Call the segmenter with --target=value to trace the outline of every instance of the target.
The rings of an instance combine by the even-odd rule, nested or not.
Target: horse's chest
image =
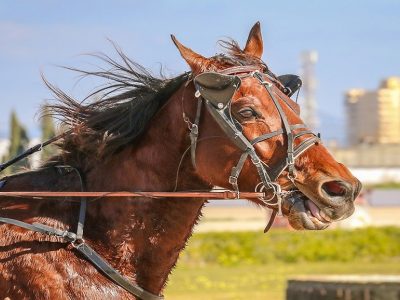
[[[79,258],[74,251],[66,248],[64,244],[60,243],[43,241],[39,243],[26,237],[14,242],[7,241],[3,238],[8,234],[4,231],[5,226],[0,226],[0,236],[2,236],[0,248],[0,299],[44,299],[134,299],[133,297],[101,275],[92,265],[83,259]]]

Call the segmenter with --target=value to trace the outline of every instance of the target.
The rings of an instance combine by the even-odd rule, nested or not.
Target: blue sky
[[[286,1],[237,1],[233,0],[213,1],[209,0],[195,1],[162,0],[132,1],[123,0],[105,1],[52,1],[48,0],[24,1],[9,1],[0,1],[0,137],[8,136],[8,121],[10,110],[15,109],[33,137],[39,135],[38,122],[35,115],[41,103],[51,96],[40,80],[40,72],[44,72],[48,79],[79,99],[100,82],[88,81],[82,85],[76,85],[77,75],[56,66],[58,65],[92,68],[93,60],[79,54],[100,51],[115,56],[107,37],[118,43],[131,58],[157,73],[161,65],[167,74],[175,75],[188,69],[170,40],[170,33],[175,34],[180,41],[205,56],[210,56],[220,51],[215,41],[225,37],[233,37],[243,46],[251,26],[257,21],[261,21],[265,48],[263,58],[275,73],[300,73],[299,54],[305,50],[313,49],[319,51],[319,61],[316,67],[318,82],[317,94],[322,135],[328,138],[343,138],[343,93],[351,87],[376,88],[382,78],[400,74],[400,1],[389,0],[363,1],[315,1],[308,0]]]

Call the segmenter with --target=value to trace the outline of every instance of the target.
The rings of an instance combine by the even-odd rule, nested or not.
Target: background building
[[[316,92],[317,82],[315,74],[315,65],[318,60],[318,52],[314,50],[310,51],[306,51],[302,52],[300,56],[301,64],[301,77],[303,82],[302,91],[303,95],[303,99],[301,99],[301,116],[303,120],[308,127],[313,130],[317,130],[319,125],[319,121],[317,115],[317,109]]]
[[[378,89],[374,91],[369,91],[361,89],[352,89],[347,92],[345,101],[347,125],[347,147],[343,148],[332,143],[328,146],[336,159],[351,168],[353,172],[362,182],[374,184],[381,182],[400,182],[400,77],[390,77],[382,81]]]
[[[369,91],[361,89],[355,89],[349,90],[346,94],[346,98],[345,102],[347,119],[347,139],[348,145],[353,146],[361,143],[376,144],[400,144],[400,77],[390,77],[383,81],[378,90],[374,91]]]

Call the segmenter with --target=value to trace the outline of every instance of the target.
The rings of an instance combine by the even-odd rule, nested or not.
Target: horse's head
[[[345,166],[335,161],[316,135],[306,127],[301,119],[298,104],[288,97],[293,93],[293,84],[288,88],[285,78],[275,76],[261,60],[263,46],[259,22],[251,30],[244,50],[240,49],[235,42],[229,46],[230,55],[218,55],[210,58],[206,58],[185,47],[172,37],[181,54],[192,69],[197,98],[202,99],[208,111],[202,115],[199,126],[200,133],[195,156],[198,175],[211,184],[228,188],[239,187],[241,191],[261,190],[266,192],[266,198],[253,201],[259,204],[276,208],[280,207],[292,226],[297,229],[324,229],[332,222],[350,216],[354,210],[353,203],[361,188],[361,184],[349,171]]]

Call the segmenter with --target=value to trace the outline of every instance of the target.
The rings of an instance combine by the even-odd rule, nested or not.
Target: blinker
[[[278,76],[278,80],[281,82],[284,87],[283,93],[284,92],[287,96],[291,97],[302,85],[302,81],[299,76],[290,74],[288,74],[284,75]]]
[[[218,109],[222,109],[227,106],[236,90],[240,87],[241,81],[238,76],[230,75],[226,75],[218,73],[212,72],[206,72],[196,76],[194,80],[195,87],[202,97],[208,100],[214,107]]]

